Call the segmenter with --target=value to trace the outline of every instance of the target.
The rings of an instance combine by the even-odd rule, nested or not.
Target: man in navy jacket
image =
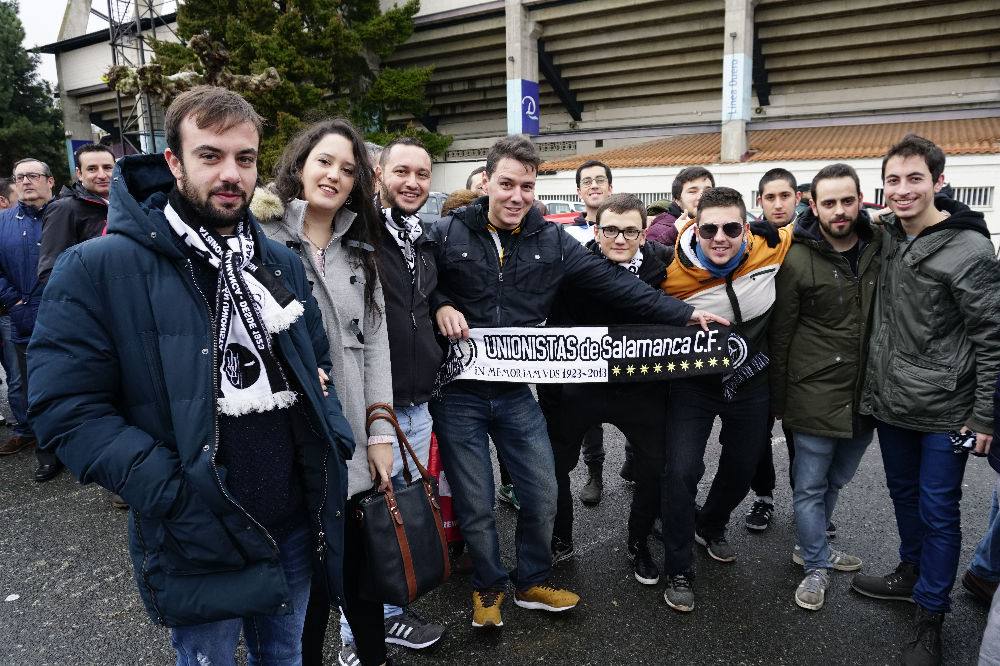
[[[300,639],[313,570],[328,581],[332,599],[339,599],[346,467],[354,440],[332,388],[321,387],[318,368],[329,370],[328,348],[319,313],[297,254],[265,237],[246,207],[256,181],[260,118],[247,102],[231,91],[202,85],[180,95],[166,112],[166,154],[123,158],[115,170],[107,235],[72,247],[59,257],[48,282],[30,349],[30,412],[41,446],[54,452],[84,483],[95,482],[122,496],[130,507],[130,548],[140,595],[153,621],[170,627],[179,663],[231,663],[242,630],[256,663],[292,663],[301,658]]]

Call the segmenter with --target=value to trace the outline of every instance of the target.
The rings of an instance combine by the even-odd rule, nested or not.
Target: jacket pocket
[[[520,248],[516,257],[516,270],[515,283],[518,289],[531,293],[545,293],[551,291],[553,275],[553,267],[558,254],[558,247],[551,245],[537,245]]]
[[[481,297],[487,289],[487,276],[494,276],[494,271],[486,266],[487,259],[482,247],[477,244],[457,244],[446,247],[445,258],[446,264],[444,268],[448,278],[447,289],[458,297],[462,297],[475,299]]]
[[[795,382],[800,382],[807,379],[813,378],[827,370],[835,367],[841,364],[842,360],[842,356],[825,356],[806,365],[800,369],[797,368],[791,372],[791,379]]]
[[[946,391],[954,391],[957,383],[957,376],[955,370],[948,366],[917,355],[897,351],[892,363],[893,371],[902,375],[906,378],[919,382],[926,383]]]
[[[199,498],[183,485],[175,507],[163,522],[163,547],[161,553],[161,560],[164,571],[174,575],[194,575],[242,569],[247,563],[240,550],[219,519]]]

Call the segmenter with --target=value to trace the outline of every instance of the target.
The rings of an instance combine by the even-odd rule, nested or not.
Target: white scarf
[[[638,275],[643,259],[642,251],[640,247],[632,258],[627,262],[618,262],[618,264],[633,274]]]
[[[382,208],[382,215],[387,228],[401,250],[409,268],[412,274],[415,266],[415,250],[414,245],[416,241],[422,234],[419,216],[415,214],[404,217],[398,209],[388,208]],[[395,218],[393,212],[397,214]]]
[[[289,328],[304,312],[303,306],[281,282],[261,267],[255,259],[255,243],[246,218],[239,222],[234,237],[223,239],[205,226],[191,227],[168,203],[164,213],[172,229],[193,251],[196,256],[219,271],[214,320],[220,396],[218,403],[220,413],[233,416],[288,407],[296,402],[296,393],[291,388],[272,347],[272,336]]]

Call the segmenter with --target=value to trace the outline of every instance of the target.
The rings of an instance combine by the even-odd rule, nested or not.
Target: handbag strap
[[[375,403],[367,407],[366,433],[370,435],[371,425],[378,420],[384,420],[391,424],[396,433],[401,459],[403,463],[404,478],[407,484],[412,483],[412,477],[409,467],[407,453],[412,459],[420,475],[424,480],[429,481],[433,478],[418,458],[399,424],[392,407],[385,403]]]
[[[387,510],[394,528],[397,541],[400,551],[407,588],[407,592],[409,603],[415,601],[417,594],[417,586],[411,550],[404,526],[403,518],[398,506],[391,485],[385,492]]]

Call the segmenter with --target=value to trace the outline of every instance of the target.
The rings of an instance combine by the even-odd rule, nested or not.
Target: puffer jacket
[[[678,236],[678,231],[675,224],[676,220],[683,215],[683,211],[676,202],[671,202],[666,210],[656,215],[648,227],[646,233],[647,240],[651,240],[664,245],[673,246]]]
[[[631,311],[652,323],[685,325],[695,309],[649,287],[588,250],[570,236],[557,224],[547,222],[533,207],[526,215],[501,266],[494,242],[486,227],[488,198],[481,197],[468,206],[438,220],[429,229],[429,236],[434,240],[439,277],[438,286],[431,299],[432,313],[444,305],[452,305],[463,313],[470,327],[509,327],[541,325],[548,317],[560,285],[567,280],[584,288],[596,299],[606,304]]]
[[[192,264],[161,210],[174,181],[161,154],[124,157],[114,171],[108,235],[73,246],[59,257],[46,288],[28,355],[31,423],[43,447],[53,451],[83,483],[95,482],[124,498],[130,506],[130,552],[140,595],[152,620],[169,627],[248,616],[291,613],[291,599],[273,538],[228,493],[215,460],[219,443],[215,349],[210,309],[196,281]],[[334,598],[340,598],[347,460],[354,442],[334,390],[324,397],[316,373],[328,354],[318,310],[297,255],[282,245],[266,240],[256,227],[261,266],[274,273],[303,304],[307,314],[275,337],[275,346],[299,394],[299,419],[293,419],[297,457],[314,548]]]
[[[13,342],[17,344],[27,344],[32,333],[43,289],[38,285],[37,274],[40,242],[42,237],[43,217],[49,204],[38,209],[20,202],[15,206],[0,212],[0,309],[11,317]]]
[[[925,432],[943,432],[967,426],[979,433],[993,434],[994,386],[1000,370],[1000,273],[983,215],[954,200],[937,196],[935,206],[950,213],[949,218],[924,230],[910,243],[898,220],[890,214],[885,221],[883,254],[861,411],[895,426]]]
[[[870,322],[881,258],[882,234],[873,230],[865,212],[856,226],[861,246],[856,277],[845,258],[822,237],[817,219],[811,212],[798,219],[794,231],[794,241],[776,278],[776,299],[769,326],[771,412],[782,415],[785,427],[791,430],[830,438],[849,438],[856,435],[855,427],[871,427],[859,421],[857,411],[863,383]]]
[[[77,182],[71,187],[63,187],[58,198],[51,202],[47,207],[44,215],[38,269],[39,282],[44,285],[59,254],[69,247],[102,234],[106,225],[109,204],[103,199],[85,189],[81,183]]]
[[[381,281],[377,282],[374,292],[375,308],[365,307],[365,274],[360,264],[351,258],[343,238],[354,222],[356,213],[343,206],[335,217],[333,234],[324,256],[325,264],[321,273],[317,264],[317,250],[302,229],[307,203],[295,198],[285,206],[280,216],[262,221],[262,228],[268,237],[293,250],[299,257],[321,311],[329,342],[332,380],[355,438],[354,454],[348,463],[348,497],[373,487],[367,457],[366,410],[368,405],[379,403],[393,404],[392,371],[384,302]],[[372,427],[372,435],[394,436],[395,432],[386,421],[376,421]]]

